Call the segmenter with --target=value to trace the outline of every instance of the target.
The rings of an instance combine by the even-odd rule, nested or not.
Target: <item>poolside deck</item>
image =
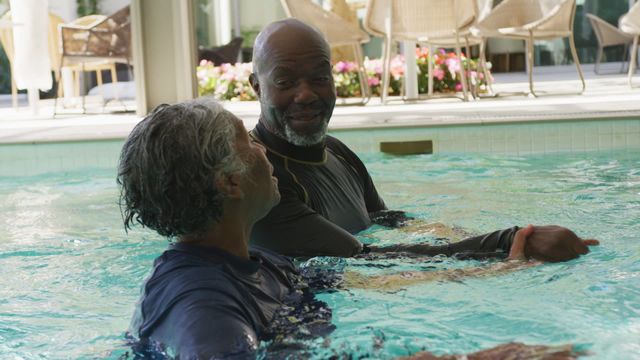
[[[588,119],[625,118],[640,119],[640,89],[629,89],[626,74],[617,73],[620,63],[608,63],[601,66],[601,71],[608,75],[595,75],[591,64],[582,66],[587,82],[586,91],[581,95],[552,95],[535,98],[521,95],[505,96],[463,102],[457,99],[434,99],[412,103],[393,102],[385,106],[381,105],[378,98],[373,99],[365,106],[337,106],[330,124],[330,131],[358,129],[416,127],[439,127],[457,125],[475,125],[505,123],[522,123],[574,119],[579,120]],[[102,106],[96,102],[87,109],[95,114],[88,115],[76,114],[59,115],[53,118],[53,100],[42,100],[40,104],[40,114],[34,117],[24,105],[16,111],[7,104],[0,108],[0,143],[31,143],[125,138],[140,118],[134,114],[102,113]],[[579,88],[575,66],[537,67],[535,75],[536,91],[576,92]],[[498,93],[528,91],[527,75],[523,73],[495,74],[496,82],[494,88]],[[248,129],[256,124],[260,105],[256,102],[227,102],[226,107],[244,120]],[[109,104],[106,110],[123,110],[119,104]],[[127,103],[128,108],[132,108],[132,103]]]

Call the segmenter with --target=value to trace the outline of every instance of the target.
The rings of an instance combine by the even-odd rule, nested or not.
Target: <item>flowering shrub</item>
[[[249,82],[249,76],[252,72],[252,63],[223,64],[218,67],[214,66],[212,62],[206,60],[202,60],[197,68],[198,92],[200,96],[207,95],[212,95],[216,98],[222,100],[240,101],[257,100]]]
[[[487,90],[487,82],[479,60],[469,59],[463,53],[460,60],[455,52],[451,52],[447,53],[444,49],[441,49],[433,55],[433,64],[434,92],[455,92],[462,91],[462,86],[459,74],[461,67],[468,69],[465,73],[472,87],[477,87],[481,93]],[[419,93],[428,93],[428,62],[431,58],[428,53],[428,48],[416,49],[416,60],[418,68],[418,87]],[[487,63],[488,71],[491,63]]]
[[[478,60],[468,59],[463,53],[460,59],[454,52],[447,52],[441,49],[431,57],[427,48],[416,48],[416,63],[418,75],[418,87],[419,93],[428,93],[428,62],[433,60],[434,92],[456,92],[462,90],[461,80],[458,72],[462,66],[467,69],[466,74],[472,87],[476,87],[481,92],[486,91],[487,81]],[[212,95],[219,99],[235,101],[242,100],[256,100],[255,95],[249,84],[248,79],[252,71],[251,63],[226,64],[216,67],[209,61],[203,60],[197,68],[197,73],[200,95]],[[333,67],[333,73],[338,97],[362,97],[359,81],[358,67],[356,63],[339,61]],[[373,95],[380,95],[381,89],[383,66],[381,59],[371,59],[365,58],[364,66],[367,73],[369,86]],[[391,59],[389,95],[397,95],[401,94],[402,80],[405,68],[403,56],[399,55]]]

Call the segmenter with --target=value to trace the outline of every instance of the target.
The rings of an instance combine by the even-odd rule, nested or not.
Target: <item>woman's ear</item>
[[[240,199],[244,198],[244,192],[240,185],[241,179],[241,175],[237,174],[233,174],[227,175],[221,177],[216,180],[216,188],[225,195],[226,198],[233,199]]]

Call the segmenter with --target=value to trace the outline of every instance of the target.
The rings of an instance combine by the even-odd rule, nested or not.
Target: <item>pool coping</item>
[[[375,97],[365,106],[336,106],[329,127],[330,132],[361,131],[387,129],[426,128],[501,125],[577,121],[594,121],[612,119],[640,119],[640,89],[629,89],[626,74],[614,74],[598,76],[586,73],[591,65],[584,65],[583,69],[587,75],[587,91],[582,95],[546,96],[535,98],[519,95],[483,99],[467,102],[454,99],[440,98],[417,102],[383,104]],[[36,117],[26,114],[27,109],[19,112],[4,108],[0,109],[0,145],[117,140],[123,140],[142,118],[133,114],[115,114],[103,113],[91,115],[66,115],[51,119],[53,100],[43,100],[40,107],[42,115]],[[580,86],[572,65],[541,68],[536,80],[537,86],[565,92],[574,90]],[[248,102],[224,102],[224,106],[243,120],[248,129],[254,128],[260,112],[259,102]],[[495,74],[497,81],[494,88],[499,92],[510,92],[528,89],[526,74],[521,73]],[[616,68],[620,63],[606,63],[609,67]]]

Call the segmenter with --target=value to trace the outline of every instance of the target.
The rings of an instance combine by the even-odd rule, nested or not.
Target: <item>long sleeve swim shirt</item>
[[[358,156],[344,144],[334,137],[327,135],[322,143],[308,147],[295,146],[271,133],[261,122],[250,133],[251,137],[260,142],[267,148],[267,155],[274,168],[274,175],[278,178],[281,201],[262,219],[256,223],[251,236],[251,242],[289,256],[336,256],[349,257],[368,250],[352,235],[372,225],[370,214],[387,209],[374,184],[365,166]],[[421,246],[388,248],[392,251],[409,251],[430,255],[441,254],[450,255],[461,252],[490,252],[499,249],[507,253],[518,227],[514,227],[468,239],[450,245],[433,247]]]
[[[155,260],[153,271],[145,283],[129,330],[138,340],[134,347],[136,355],[146,358],[164,354],[186,359],[255,359],[260,342],[289,334],[297,334],[305,325],[305,318],[309,318],[313,328],[306,333],[321,334],[332,331],[331,310],[322,302],[313,299],[307,284],[289,259],[265,249],[254,247],[250,248],[250,259],[242,259],[218,249],[186,244],[174,244]]]

